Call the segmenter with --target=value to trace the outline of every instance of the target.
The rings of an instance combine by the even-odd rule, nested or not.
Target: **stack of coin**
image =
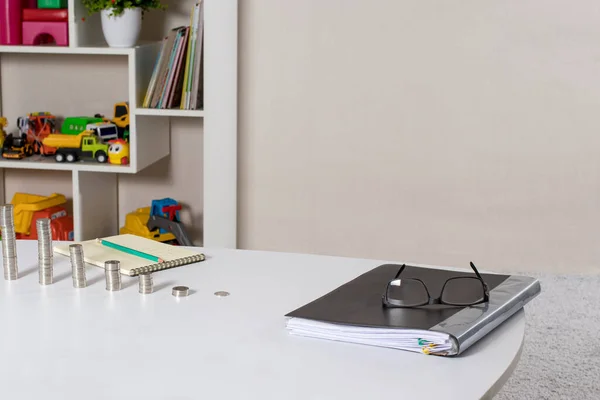
[[[48,218],[41,218],[36,221],[36,226],[38,238],[38,255],[39,277],[39,283],[42,285],[49,285],[53,283],[53,258],[52,241],[51,220]]]
[[[5,280],[14,280],[18,279],[18,269],[16,245],[16,236],[14,224],[14,207],[11,203],[0,207],[0,227],[2,234],[2,247],[4,276]]]
[[[87,285],[86,273],[85,268],[83,252],[83,246],[80,244],[73,244],[69,246],[70,259],[72,268],[72,272],[73,286],[76,288],[85,288]]]
[[[151,273],[141,273],[139,276],[139,293],[144,294],[151,294],[153,291],[153,279]]]
[[[116,260],[105,261],[105,272],[106,286],[106,290],[111,291],[116,291],[121,290],[120,262]]]

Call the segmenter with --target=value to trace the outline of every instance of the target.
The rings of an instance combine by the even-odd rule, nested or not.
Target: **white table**
[[[458,358],[446,358],[381,348],[290,336],[285,328],[285,314],[385,261],[252,251],[203,249],[207,256],[206,262],[154,274],[155,293],[148,295],[138,294],[137,278],[124,278],[124,289],[118,292],[106,292],[102,269],[91,266],[87,269],[89,286],[84,289],[73,289],[68,258],[55,255],[55,284],[43,287],[38,284],[36,241],[18,242],[20,280],[0,282],[0,397],[4,399],[83,400],[106,399],[191,399],[386,399],[391,397],[406,399],[477,399],[495,394],[513,370],[521,352],[524,333],[524,312],[520,312]],[[170,294],[174,285],[188,285],[192,291],[190,297],[177,299]],[[214,291],[230,291],[229,297],[216,297]]]

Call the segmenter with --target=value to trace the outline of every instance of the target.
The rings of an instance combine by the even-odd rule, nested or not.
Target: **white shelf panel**
[[[204,194],[203,213],[203,247],[237,248],[237,240],[237,121],[238,29],[238,0],[206,0],[204,14],[205,21],[204,30],[205,43],[204,50],[204,98],[206,117],[203,121],[204,132],[203,157],[204,164],[203,177]]]
[[[151,116],[138,116],[131,119],[133,129],[136,133],[131,140],[131,147],[134,147],[138,150],[132,154],[131,163],[135,166],[137,170],[141,170],[149,166],[170,154],[170,128],[168,119]]]
[[[146,51],[146,49],[150,49],[159,48],[160,44],[159,42],[141,42],[138,46],[130,48],[116,48],[108,47],[105,43],[104,45],[80,47],[76,46],[18,46],[0,46],[0,53],[27,54],[54,54],[77,55],[105,55],[128,56],[134,56],[137,51]]]
[[[76,241],[87,240],[100,237],[116,235],[119,229],[118,222],[118,178],[117,174],[98,173],[83,171],[73,172],[73,202],[74,232]]]
[[[0,46],[0,53],[27,54],[58,54],[81,55],[132,55],[136,48],[121,48],[99,47],[77,47],[55,46]]]
[[[96,172],[119,173],[134,173],[136,172],[131,165],[123,166],[102,163],[98,163],[94,161],[80,161],[72,163],[65,162],[61,163],[56,162],[53,157],[44,157],[39,155],[35,155],[21,160],[12,160],[0,158],[0,168],[17,169],[55,170],[68,171],[85,171]]]
[[[204,117],[204,110],[189,110],[167,109],[138,108],[133,111],[137,115],[155,116],[176,117]]]

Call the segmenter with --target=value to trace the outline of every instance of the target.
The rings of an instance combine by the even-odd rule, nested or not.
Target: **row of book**
[[[143,107],[148,108],[194,110],[203,109],[203,31],[204,9],[201,0],[192,7],[190,26],[182,26],[172,29],[163,41],[143,103]]]

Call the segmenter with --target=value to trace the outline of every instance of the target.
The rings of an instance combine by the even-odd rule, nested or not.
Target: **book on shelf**
[[[203,109],[203,32],[204,10],[202,1],[198,1],[191,9],[190,26],[180,26],[173,28],[163,40],[144,99],[143,108],[194,110]]]

